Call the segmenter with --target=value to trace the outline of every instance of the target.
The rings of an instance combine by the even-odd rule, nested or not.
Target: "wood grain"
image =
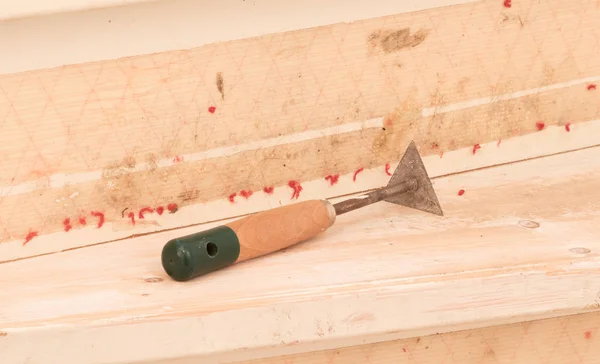
[[[5,54],[19,53],[19,59],[3,59],[0,63],[0,74],[12,73],[101,60],[108,60],[180,49],[190,49],[209,44],[249,38],[269,34],[379,17],[388,15],[441,7],[480,0],[428,0],[399,2],[387,0],[374,0],[368,4],[357,4],[351,7],[344,6],[344,0],[333,0],[324,4],[317,0],[284,3],[272,0],[239,1],[227,2],[211,0],[189,0],[147,1],[141,0],[139,4],[85,11],[56,13],[0,23],[0,45]],[[22,12],[42,10],[38,8],[25,8],[22,4],[5,0],[0,10],[0,19],[5,19],[13,9]],[[33,3],[44,2],[58,10],[65,2],[72,2],[82,7],[94,6],[91,1],[83,3],[70,0],[25,0]],[[313,12],[316,6],[320,7],[319,15]],[[55,47],[59,44],[69,44],[69,47]]]
[[[98,218],[92,216],[82,215],[88,219],[86,227],[78,226],[76,214],[71,220],[76,227],[67,234],[61,231],[53,234],[38,236],[24,247],[21,240],[0,244],[0,256],[4,261],[69,249],[105,241],[111,241],[138,234],[156,232],[162,230],[197,224],[198,216],[204,216],[212,221],[249,214],[304,200],[315,199],[323,199],[381,187],[387,184],[396,162],[388,163],[389,168],[382,166],[366,168],[354,178],[355,171],[339,175],[337,183],[332,186],[330,180],[319,178],[300,183],[303,189],[297,199],[291,199],[293,192],[289,186],[274,186],[272,193],[267,194],[257,190],[247,199],[242,196],[236,196],[233,203],[226,199],[211,201],[182,206],[174,213],[146,213],[141,220],[136,217],[136,224],[132,226],[128,212],[139,213],[135,208],[119,212],[118,220],[106,222],[102,229],[97,229]],[[600,121],[588,121],[571,125],[568,133],[563,126],[548,125],[544,130],[522,136],[481,144],[475,155],[471,146],[448,152],[441,151],[439,155],[424,156],[424,162],[428,173],[434,180],[438,177],[503,164],[590,147],[598,145]],[[196,193],[193,189],[185,198],[193,198]],[[69,196],[63,196],[59,201],[70,201]],[[425,147],[420,149],[425,154],[429,153]],[[6,221],[11,221],[9,215]]]
[[[343,348],[247,361],[242,364],[359,364],[374,363],[381,364],[436,364],[440,363],[455,364],[522,364],[567,363],[594,364],[600,362],[600,312],[589,313],[542,320],[533,321],[432,335]],[[187,364],[195,361],[169,361],[169,364]]]
[[[214,220],[213,210],[199,208],[243,189],[257,191],[266,186],[283,186],[292,179],[305,183],[332,174],[349,174],[359,168],[381,168],[395,159],[413,138],[426,156],[535,133],[540,119],[549,127],[598,119],[598,93],[586,89],[600,77],[598,35],[594,25],[600,10],[594,3],[578,0],[549,4],[530,0],[515,2],[509,10],[498,1],[488,0],[434,9],[207,45],[202,47],[0,76],[0,152],[4,158],[0,172],[0,204],[1,244],[20,245],[30,230],[39,233],[39,246],[0,257],[4,260],[60,250],[67,246],[81,246],[169,228]],[[180,208],[175,216],[129,220],[128,213],[174,203]],[[90,211],[103,211],[107,222],[103,230],[77,225],[65,234],[63,220],[91,219]],[[320,198],[340,195],[342,185],[322,186],[318,195],[306,190],[305,197]],[[222,207],[218,216],[238,216],[248,211],[238,203],[235,208]],[[218,88],[216,74],[223,76],[223,96]],[[306,132],[310,138],[296,142],[291,138]],[[234,151],[255,142],[254,150]],[[322,136],[325,128],[334,128],[333,134]],[[256,198],[247,202],[257,208],[260,203]],[[74,236],[75,230],[86,236],[85,240]],[[515,159],[527,158],[528,148]],[[283,144],[268,144],[282,137]],[[382,119],[364,127],[360,123]],[[360,125],[348,132],[343,128]],[[207,109],[216,106],[214,115]]]
[[[446,215],[442,218],[382,202],[342,216],[327,232],[283,252],[247,261],[185,284],[170,281],[160,266],[160,250],[167,240],[222,223],[216,223],[137,237],[123,241],[1,264],[0,268],[0,332],[0,351],[7,362],[42,362],[49,357],[66,364],[150,362],[188,358],[210,363],[247,360],[449,332],[599,310],[600,241],[600,191],[596,186],[600,175],[600,147],[593,148],[437,178],[434,185]]]
[[[240,244],[240,253],[237,263],[250,259],[275,252],[307,240],[314,237],[328,229],[335,222],[336,216],[335,211],[330,202],[323,200],[312,200],[284,206],[246,217],[226,224],[237,233]]]

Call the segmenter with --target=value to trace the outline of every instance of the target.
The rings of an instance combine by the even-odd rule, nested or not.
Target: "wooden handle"
[[[246,217],[225,225],[235,231],[240,243],[240,254],[237,260],[239,262],[274,252],[306,240],[319,234],[331,226],[335,220],[335,209],[327,200],[311,200],[281,207]]]

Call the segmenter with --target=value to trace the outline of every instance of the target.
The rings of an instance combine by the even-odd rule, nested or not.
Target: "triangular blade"
[[[410,144],[396,169],[387,186],[392,186],[411,179],[415,179],[418,184],[417,190],[404,193],[386,198],[385,201],[392,203],[443,216],[443,212],[436,195],[424,165],[413,140]]]

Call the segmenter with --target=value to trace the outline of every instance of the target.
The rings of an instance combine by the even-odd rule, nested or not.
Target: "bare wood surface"
[[[246,262],[184,284],[170,281],[160,267],[160,250],[167,240],[199,230],[187,228],[0,265],[0,350],[9,362],[42,363],[48,354],[61,363],[119,363],[196,358],[210,362],[244,360],[334,348],[572,314],[598,310],[600,306],[598,279],[599,259],[600,195],[597,182],[600,177],[600,148],[596,147],[512,164],[447,176],[433,181],[446,215],[442,218],[382,202],[340,217],[334,226],[319,237],[279,253]]]
[[[509,325],[493,326],[484,328],[445,333],[330,350],[269,358],[243,362],[243,364],[326,364],[436,364],[440,363],[451,364],[523,364],[566,363],[595,364],[600,362],[600,312],[595,312],[549,319],[523,322]],[[187,364],[183,361],[170,361],[169,364]],[[199,363],[191,359],[188,363]]]
[[[600,17],[599,8],[592,2],[573,0],[549,4],[530,0],[515,2],[509,10],[498,1],[488,0],[428,10],[208,45],[190,50],[176,51],[0,76],[0,115],[3,119],[0,150],[4,157],[0,176],[2,197],[0,209],[1,239],[0,260],[8,260],[229,217],[292,202],[287,184],[291,179],[305,184],[335,174],[350,175],[361,168],[383,170],[386,163],[393,163],[413,138],[427,157],[456,151],[538,132],[537,122],[542,121],[545,128],[583,125],[599,118],[599,93],[587,88],[600,80],[598,37],[592,21]],[[335,197],[348,189],[341,184],[305,190],[303,198]],[[466,152],[460,163],[442,168],[451,173],[482,162]],[[137,218],[141,209],[165,207],[177,203],[177,214],[147,213],[144,219]],[[565,132],[555,141],[557,149],[569,150],[571,134]],[[513,160],[529,158],[536,150],[518,146]],[[91,211],[104,213],[105,223],[100,230]],[[257,192],[247,202],[238,195],[243,189]],[[260,192],[265,186],[282,190],[273,197]],[[38,234],[26,247],[20,246],[31,233]],[[588,134],[577,148],[593,144]],[[237,192],[236,204],[229,204],[227,197]],[[218,74],[224,79],[220,91]]]
[[[62,231],[53,234],[37,236],[24,247],[22,240],[0,244],[0,257],[5,261],[48,253],[104,241],[118,240],[132,235],[197,224],[197,216],[207,216],[214,221],[265,210],[300,201],[317,198],[327,198],[380,187],[388,183],[389,175],[396,164],[392,161],[388,172],[385,166],[364,169],[355,176],[355,172],[330,176],[338,181],[333,186],[330,179],[320,178],[310,181],[303,181],[301,185],[303,189],[297,199],[291,199],[293,192],[288,186],[275,187],[270,195],[256,190],[249,199],[238,195],[234,196],[234,204],[227,199],[179,207],[175,214],[169,213],[166,205],[161,216],[157,212],[144,214],[144,219],[139,219],[139,211],[133,211],[137,215],[136,224],[132,226],[127,214],[133,212],[129,209],[123,212],[124,217],[114,222],[107,221],[102,229],[97,228],[99,218],[92,216],[88,216],[86,228],[79,226],[75,216],[71,221],[76,227],[67,234]],[[443,158],[434,154],[423,159],[429,175],[434,178],[459,172],[471,170],[580,149],[597,145],[600,132],[600,121],[591,121],[572,125],[568,133],[563,126],[548,126],[544,130],[523,136],[481,144],[479,149],[473,155],[473,146],[443,153]]]

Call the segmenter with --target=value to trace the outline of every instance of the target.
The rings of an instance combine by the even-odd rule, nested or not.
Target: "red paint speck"
[[[502,141],[502,139],[499,139],[497,143],[497,147],[499,147]]]
[[[23,245],[25,245],[29,242],[34,238],[38,236],[38,232],[34,231],[30,231],[26,236]]]
[[[100,228],[102,227],[105,221],[105,217],[103,213],[94,211],[93,212],[92,210],[91,215],[98,218],[99,219],[98,222],[97,227]]]
[[[182,156],[175,156],[173,159],[173,163],[179,163],[184,161],[184,157]]]
[[[332,186],[338,183],[340,175],[338,174],[334,175],[329,175],[324,178],[325,180],[329,181],[330,185]]]
[[[357,175],[363,171],[365,169],[362,167],[360,168],[354,172],[353,179],[353,181],[356,181]]]
[[[274,189],[274,187],[270,186],[266,187],[264,187],[263,190],[266,194],[270,194],[269,195],[273,193]]]
[[[134,212],[130,212],[129,211],[128,216],[131,220],[132,224],[135,225],[135,214]]]
[[[565,123],[565,130],[568,132],[572,131],[571,130],[570,125],[571,127],[571,123],[567,123],[566,125]]]
[[[465,191],[466,190],[462,189],[458,191],[458,196],[460,196],[464,195]]]
[[[160,215],[162,215],[164,211],[164,207],[163,206],[159,206],[156,208],[156,212]]]
[[[170,213],[174,213],[178,211],[178,205],[175,203],[171,203],[167,205],[167,208]]]
[[[154,211],[154,209],[150,207],[144,207],[139,211],[138,216],[139,219],[144,219],[144,213],[153,213]]]
[[[390,163],[387,163],[385,166],[385,172],[388,176],[392,176],[391,172],[390,171],[391,166]]]
[[[208,109],[208,110],[210,113],[214,113],[216,111],[216,107],[214,106],[210,106]]]
[[[444,153],[442,150],[439,155],[441,159],[442,158],[443,158]]]
[[[537,121],[539,122],[536,122],[536,128],[540,131],[544,129],[545,127],[545,123],[541,121]]]
[[[592,335],[593,334],[589,331],[586,331],[584,334],[586,339],[589,339],[587,340],[591,339]]]
[[[595,90],[597,89],[597,85],[595,84],[591,84],[587,86],[587,90]]]
[[[253,191],[249,190],[241,190],[240,193],[240,195],[246,199],[248,199],[253,195]]]
[[[78,220],[79,224],[85,226],[87,223],[86,218],[84,217],[79,217]]]
[[[511,8],[512,4],[512,0],[504,0],[504,4],[503,2],[504,7],[509,8]]]
[[[64,227],[64,231],[67,232],[71,230],[72,228],[71,224],[70,223],[70,218],[66,218],[63,222]]]
[[[472,151],[473,155],[475,155],[477,151],[477,150],[481,149],[481,148],[480,144],[475,144],[473,147]]]
[[[237,193],[233,193],[228,196],[228,200],[232,203],[235,203],[235,198],[237,195]]]
[[[303,188],[299,182],[292,180],[288,182],[288,186],[293,189],[293,193],[291,197],[291,199],[298,199],[301,191],[303,190]]]
[[[402,351],[406,353],[407,351],[407,349],[406,348],[402,348]]]

